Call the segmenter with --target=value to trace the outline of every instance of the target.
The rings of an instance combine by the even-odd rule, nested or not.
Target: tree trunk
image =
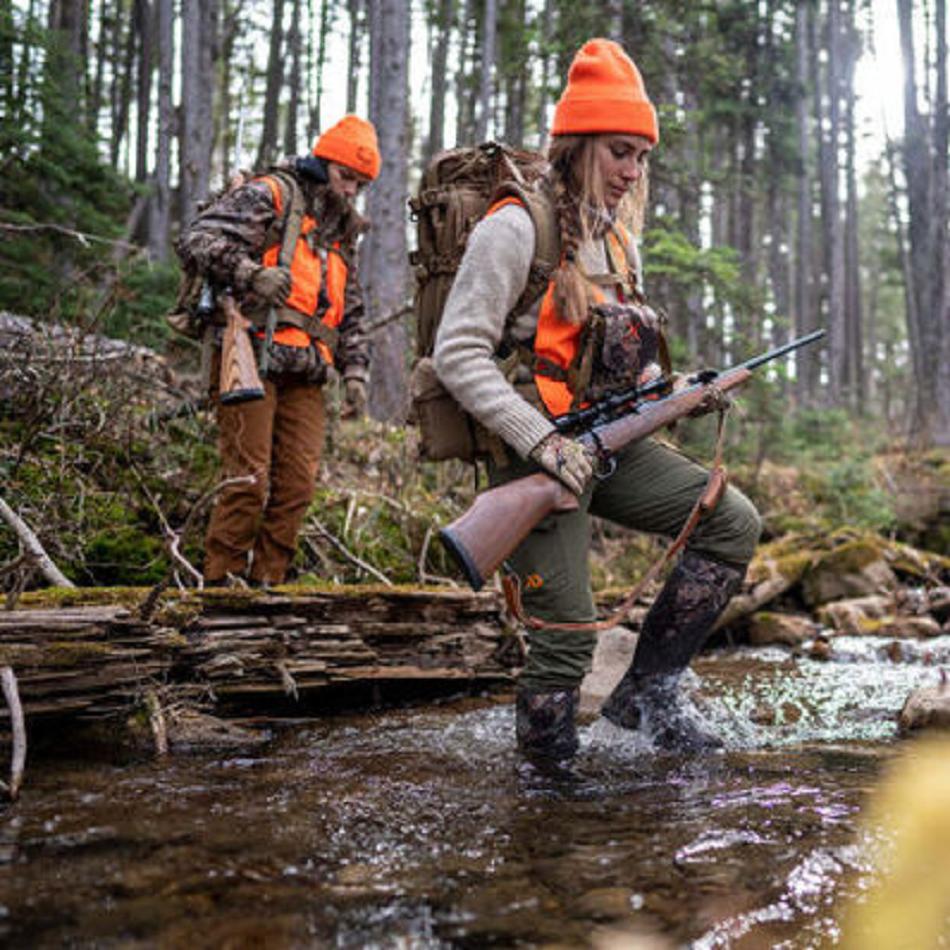
[[[174,66],[173,0],[156,0],[157,10],[158,87],[158,123],[154,177],[154,191],[150,211],[149,234],[149,254],[153,261],[164,263],[169,259],[170,245],[171,202],[170,187],[171,144],[174,131],[174,118],[172,100],[172,82]]]
[[[381,173],[369,192],[368,211],[373,228],[364,244],[365,249],[363,273],[368,311],[372,319],[383,318],[405,306],[408,294],[408,272],[405,218],[409,144],[408,85],[410,46],[410,11],[401,0],[372,0],[370,8],[370,117],[376,127],[383,159]],[[370,410],[375,418],[402,421],[407,408],[406,355],[408,346],[404,324],[395,320],[379,330],[374,338],[370,393]]]
[[[828,100],[828,133],[822,142],[822,186],[825,210],[825,263],[828,283],[829,365],[829,394],[833,405],[842,406],[848,399],[847,332],[845,256],[844,230],[841,213],[840,182],[841,103],[840,74],[839,70],[843,55],[839,0],[830,0],[827,25],[828,35],[828,62],[825,80]]]
[[[456,141],[458,145],[471,144],[475,141],[475,102],[476,98],[474,78],[475,48],[477,44],[477,18],[475,14],[475,0],[464,0],[464,9],[460,27],[460,44],[458,68],[455,81],[457,107]]]
[[[32,65],[35,54],[35,47],[29,43],[23,43],[21,49],[19,59],[17,63],[17,79],[16,86],[18,93],[16,100],[16,109],[10,114],[16,116],[16,125],[23,125],[27,116],[33,114],[36,104],[36,96],[28,94],[30,84],[29,80],[32,70]],[[32,29],[36,28],[35,0],[29,0],[25,20],[27,28]]]
[[[146,182],[148,171],[148,161],[149,127],[151,111],[152,57],[153,45],[153,11],[150,7],[149,0],[134,0],[132,30],[137,39],[138,52],[136,94],[136,147],[135,178],[138,183]]]
[[[916,398],[913,403],[911,429],[920,442],[930,441],[935,410],[935,383],[939,350],[935,351],[933,303],[934,275],[932,270],[935,263],[931,239],[932,192],[929,131],[925,120],[918,111],[918,92],[915,63],[916,54],[913,27],[913,4],[896,0],[904,69],[904,128],[903,169],[907,192],[908,226],[908,253],[912,279],[909,283],[909,297],[913,297],[913,305],[908,307],[908,320],[913,319],[916,325],[909,333],[912,349],[916,343],[915,366]]]
[[[313,90],[308,129],[308,142],[312,145],[322,128],[322,101],[324,74],[327,52],[327,39],[331,24],[331,7],[328,0],[321,0],[320,7],[320,17],[317,29],[317,47],[315,63],[312,68],[313,78]],[[349,73],[352,66],[352,59],[348,66],[348,106],[349,104],[349,88],[354,79]],[[351,54],[353,39],[352,34],[350,38]]]
[[[237,170],[241,164],[240,150],[244,142],[238,142],[239,135],[243,130],[243,116],[245,105],[242,92],[238,91],[237,113],[235,117],[233,99],[234,55],[235,45],[241,29],[242,17],[241,0],[234,4],[229,0],[223,0],[219,36],[221,69],[217,71],[218,107],[215,111],[215,127],[214,142],[220,156],[219,165],[224,183],[229,181],[233,170]]]
[[[887,159],[888,181],[888,198],[903,279],[906,322],[914,383],[912,392],[908,394],[912,414],[916,413],[916,404],[920,396],[921,388],[918,381],[922,372],[922,356],[919,335],[919,322],[916,312],[916,295],[914,291],[915,273],[911,262],[907,236],[907,227],[901,208],[900,191],[897,181],[897,168],[896,147],[888,140],[885,153]]]
[[[800,336],[817,328],[817,322],[811,290],[812,190],[810,171],[810,146],[812,138],[806,93],[809,69],[809,22],[810,12],[808,4],[798,4],[796,12],[796,77],[800,91],[796,105],[796,120],[798,135],[799,164],[797,179],[797,202],[795,276],[795,333]],[[800,406],[813,405],[817,394],[819,365],[815,347],[803,347],[796,352],[796,385],[797,401]]]
[[[838,144],[840,131],[839,91],[836,58],[839,54],[837,0],[831,0],[827,23],[829,60],[826,72],[823,76],[816,56],[813,62],[813,73],[816,119],[818,133],[820,183],[823,233],[824,274],[827,284],[827,312],[829,367],[829,395],[832,405],[839,405],[846,387],[846,342],[844,300],[844,249],[843,230],[840,217]],[[822,88],[828,98],[827,125],[825,129]]]
[[[63,99],[63,107],[74,121],[80,119],[83,113],[82,91],[83,87],[83,47],[86,13],[86,0],[51,0],[48,19],[50,38],[54,48],[47,62],[47,77],[56,84]]]
[[[603,20],[607,28],[603,35],[612,40],[618,43],[623,43],[623,20],[624,4],[623,0],[603,0]]]
[[[87,129],[90,136],[95,139],[98,135],[98,125],[102,103],[104,74],[108,43],[108,26],[110,18],[107,0],[100,0],[99,8],[97,40],[95,46],[95,70],[90,83],[86,115]],[[115,19],[119,19],[119,12],[117,8],[114,12]]]
[[[426,165],[433,156],[444,148],[445,100],[449,41],[455,6],[454,0],[439,0],[437,17],[434,27],[434,38],[432,58],[432,86],[429,119],[429,131],[422,163]]]
[[[277,143],[280,97],[283,84],[283,18],[284,0],[273,0],[270,38],[262,133],[255,166],[262,168],[272,163],[277,156]]]
[[[12,0],[0,0],[0,85],[0,100],[3,104],[3,110],[7,120],[11,121],[15,113],[16,98],[14,56],[14,26]]]
[[[297,125],[300,101],[302,44],[300,27],[301,9],[301,0],[293,0],[291,23],[287,42],[291,65],[289,79],[289,99],[287,116],[285,120],[284,155],[297,155]]]
[[[111,104],[110,162],[114,168],[118,168],[122,142],[129,134],[128,125],[132,92],[132,80],[135,69],[136,57],[136,47],[139,40],[134,9],[131,18],[123,32],[123,18],[118,14],[114,25],[112,42],[115,68],[121,72],[121,80],[113,83],[110,96]],[[125,39],[125,47],[122,66],[119,65],[123,34]]]
[[[365,0],[348,0],[350,26],[348,59],[346,111],[351,114],[357,111],[359,84],[364,27],[364,10]],[[325,36],[321,35],[321,49],[325,51]]]
[[[482,31],[480,76],[475,128],[475,139],[480,142],[486,139],[488,132],[489,118],[491,114],[497,26],[497,0],[484,0]]]
[[[950,446],[950,275],[950,240],[947,233],[947,224],[950,200],[950,150],[947,143],[950,138],[950,115],[948,111],[947,42],[947,25],[946,0],[935,0],[936,58],[936,80],[933,163],[934,173],[934,205],[931,218],[934,231],[935,287],[934,291],[935,323],[939,342],[935,400],[936,414],[933,440],[938,446]]]
[[[855,21],[854,0],[849,0],[848,19],[842,39],[846,47],[844,83],[842,89],[846,104],[846,156],[845,165],[846,181],[845,240],[844,259],[845,269],[846,357],[847,377],[846,382],[850,406],[860,414],[864,414],[866,395],[863,340],[859,243],[858,188],[855,159],[856,143],[854,107],[855,97],[848,92],[853,88],[855,69],[859,53],[858,39]]]
[[[526,31],[522,25],[526,23],[527,11],[525,0],[503,0],[500,17],[496,24],[496,32],[498,36],[498,49],[496,55],[496,68],[497,82],[504,90],[503,103],[500,96],[495,97],[503,108],[500,122],[496,122],[496,129],[506,143],[523,148],[525,128],[526,82],[531,70]]]
[[[538,128],[538,147],[544,149],[548,132],[548,110],[551,63],[551,56],[549,47],[554,34],[555,0],[545,0],[541,16],[540,33],[540,79],[536,93],[538,98],[536,123]]]
[[[198,203],[207,197],[209,191],[213,127],[212,94],[214,87],[214,51],[217,38],[217,14],[218,0],[191,0],[183,5],[181,67],[182,81],[181,124],[179,139],[179,212],[182,225],[187,225],[194,216]]]
[[[734,245],[739,251],[742,276],[748,287],[756,287],[759,281],[759,252],[761,241],[756,204],[756,170],[758,165],[757,140],[760,127],[757,102],[757,91],[762,78],[759,43],[763,26],[756,15],[755,27],[750,30],[745,48],[746,72],[749,78],[749,90],[743,93],[743,114],[740,134],[738,172],[737,231],[734,235]],[[761,350],[762,319],[756,317],[750,318],[737,311],[736,336],[740,347]]]
[[[790,296],[789,257],[786,245],[788,213],[785,190],[781,187],[781,176],[775,173],[769,180],[767,191],[767,210],[769,226],[768,270],[774,308],[772,336],[769,345],[780,345],[788,340],[788,323],[791,309]]]

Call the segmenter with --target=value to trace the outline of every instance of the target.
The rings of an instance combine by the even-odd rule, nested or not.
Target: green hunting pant
[[[708,471],[668,445],[650,437],[628,446],[617,454],[617,469],[609,478],[591,483],[581,498],[579,510],[549,515],[532,531],[506,564],[520,579],[525,612],[552,622],[584,622],[596,618],[589,572],[590,518],[591,514],[629,528],[671,538],[680,531],[706,483]],[[744,570],[751,558],[761,530],[760,517],[751,502],[736,488],[729,486],[714,511],[699,522],[686,545],[690,550]],[[557,630],[529,631],[529,657],[519,681],[529,689],[561,689],[576,687],[590,668],[595,639],[594,633]],[[492,486],[539,471],[536,464],[511,456],[511,464],[503,468],[489,466]]]

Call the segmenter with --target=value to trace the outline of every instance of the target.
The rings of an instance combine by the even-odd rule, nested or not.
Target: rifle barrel
[[[751,358],[740,365],[741,368],[753,369],[767,362],[771,361],[821,338],[826,335],[826,329],[818,329],[759,355]]]
[[[641,387],[634,386],[611,394],[598,403],[554,417],[553,422],[560,433],[570,433],[580,428],[595,427],[610,419],[613,412],[645,400],[654,395],[664,397],[671,384],[669,378],[663,376]],[[751,370],[826,336],[826,329],[819,329],[722,371],[712,370],[701,371],[689,378],[689,382],[695,384],[709,382],[726,372],[742,369]]]

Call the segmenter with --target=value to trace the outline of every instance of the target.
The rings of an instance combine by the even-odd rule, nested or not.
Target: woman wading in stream
[[[510,187],[473,231],[442,318],[434,353],[435,369],[446,388],[503,446],[488,466],[493,485],[542,470],[558,478],[580,498],[579,510],[546,517],[508,562],[520,582],[526,611],[555,626],[529,631],[529,654],[517,692],[516,723],[518,749],[531,760],[569,760],[578,748],[575,718],[581,680],[590,668],[595,638],[592,630],[558,629],[555,625],[593,621],[595,613],[588,568],[589,522],[591,514],[656,535],[676,536],[706,483],[707,471],[652,437],[622,449],[610,477],[593,479],[594,461],[581,444],[556,432],[551,418],[656,374],[664,346],[656,316],[643,300],[641,268],[635,241],[623,221],[629,208],[643,212],[648,155],[658,141],[657,116],[636,66],[617,43],[594,38],[576,54],[554,116],[547,177],[530,195]],[[695,752],[722,745],[698,720],[679,688],[679,678],[740,584],[761,530],[757,511],[741,493],[730,486],[713,513],[699,524],[645,619],[630,668],[603,706],[602,714],[625,729],[648,728],[656,748]],[[535,248],[537,204],[546,201],[552,209],[560,237],[560,263],[541,298],[523,309],[518,304],[528,283]]]

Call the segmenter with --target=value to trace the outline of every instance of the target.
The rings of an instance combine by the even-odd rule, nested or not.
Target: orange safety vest
[[[307,236],[318,224],[312,215],[304,215],[290,266],[291,290],[283,306],[312,321],[317,309],[324,272],[321,254],[312,248]],[[325,290],[329,305],[319,322],[331,329],[336,329],[343,319],[348,268],[340,251],[340,243],[336,242],[326,251]],[[280,326],[275,332],[273,340],[284,345],[303,347],[310,346],[312,335],[300,326]],[[265,176],[259,179],[269,185],[276,213],[279,217],[283,210],[283,197],[280,186],[273,176]],[[272,267],[279,265],[280,241],[266,249],[262,260],[263,266]],[[328,365],[333,363],[333,355],[328,344],[318,340],[315,345]]]
[[[553,278],[541,300],[534,342],[535,367],[534,380],[540,396],[549,413],[556,417],[571,410],[574,400],[574,395],[567,380],[540,373],[537,365],[546,363],[567,371],[574,363],[578,355],[584,324],[576,325],[562,319],[555,304],[555,288]],[[619,274],[628,274],[628,250],[632,239],[627,229],[620,223],[607,234],[607,247],[614,270]],[[525,205],[516,197],[506,197],[490,207],[486,216],[509,204]],[[606,296],[598,286],[592,284],[591,289],[594,305],[606,302]]]

